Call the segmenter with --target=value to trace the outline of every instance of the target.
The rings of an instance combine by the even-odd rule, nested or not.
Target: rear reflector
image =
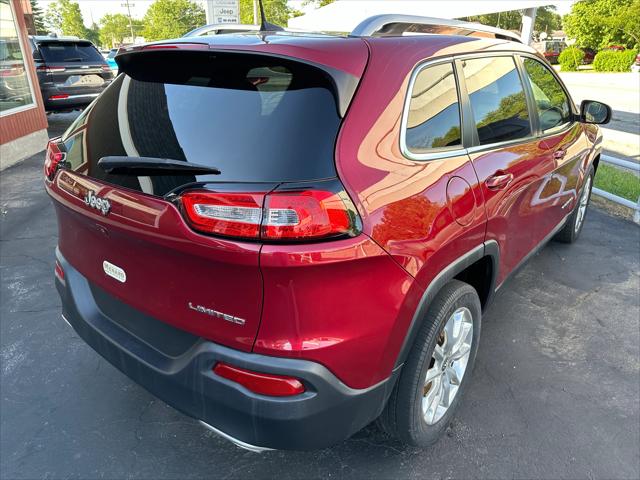
[[[61,265],[57,259],[55,263],[54,273],[57,278],[62,282],[64,283],[65,279],[65,276],[64,271]]]
[[[308,189],[276,190],[269,193],[227,193],[202,190],[186,192],[181,197],[185,215],[194,229],[204,233],[240,238],[279,241],[291,241],[308,240],[357,235],[359,231],[359,220],[354,206],[346,193],[337,182],[333,181],[327,185],[327,189]]]
[[[47,179],[51,181],[54,177],[60,163],[64,161],[66,154],[60,150],[58,143],[58,139],[52,139],[48,142],[44,166],[44,173]]]
[[[37,71],[49,73],[56,73],[63,72],[67,69],[64,67],[58,67],[42,66],[38,66],[36,69]]]
[[[273,396],[289,396],[301,394],[306,390],[304,386],[297,378],[251,371],[219,362],[214,366],[213,371],[215,374],[239,384],[251,391],[262,395]]]
[[[49,100],[56,100],[65,99],[69,98],[69,94],[56,94],[58,95],[53,95],[49,97]]]

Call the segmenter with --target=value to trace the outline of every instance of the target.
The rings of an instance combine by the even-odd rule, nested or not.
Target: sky
[[[93,20],[97,23],[102,16],[108,13],[127,13],[126,0],[77,0],[80,6],[86,26],[90,26]],[[131,5],[131,13],[133,17],[141,19],[144,15],[146,11],[153,2],[153,0],[128,0]],[[569,12],[572,4],[574,0],[553,0],[548,3],[555,5],[559,14],[563,15]],[[314,7],[302,7],[303,0],[289,0],[290,6],[302,11]],[[47,7],[55,0],[38,0],[38,4],[46,11]],[[505,2],[511,0],[501,0]]]

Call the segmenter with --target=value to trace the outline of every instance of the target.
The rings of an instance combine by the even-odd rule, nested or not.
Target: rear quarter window
[[[455,76],[452,62],[425,67],[420,70],[416,76],[411,90],[405,129],[405,145],[411,153],[426,153],[438,150],[458,147],[462,146],[460,108]]]

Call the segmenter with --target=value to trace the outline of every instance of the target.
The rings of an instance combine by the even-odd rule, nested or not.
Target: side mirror
[[[611,108],[607,104],[592,100],[583,100],[580,107],[580,121],[584,123],[593,124],[606,124],[610,121],[612,114]]]
[[[42,61],[43,59],[39,51],[38,50],[34,50],[33,53],[33,59],[36,61]]]

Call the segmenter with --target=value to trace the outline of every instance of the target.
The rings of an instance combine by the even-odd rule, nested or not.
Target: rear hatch
[[[37,67],[38,71],[41,75],[41,80],[56,87],[70,95],[81,94],[89,90],[99,91],[113,76],[111,70],[102,56],[90,41],[74,40],[64,41],[58,40],[39,41],[37,45],[40,56],[42,60]]]
[[[334,145],[341,121],[341,95],[352,95],[355,82],[348,82],[352,91],[340,91],[342,75],[301,61],[262,54],[161,49],[138,52],[118,64],[125,73],[117,78],[52,147],[65,155],[58,171],[51,169],[47,188],[55,201],[59,225],[59,248],[65,259],[87,279],[114,298],[160,320],[190,332],[239,349],[251,350],[259,325],[263,291],[259,266],[260,238],[246,238],[246,228],[206,231],[190,220],[180,199],[191,192],[219,195],[232,202],[241,197],[241,206],[213,205],[237,216],[249,210],[242,205],[255,201],[260,210],[266,193],[290,184],[326,183],[325,179],[335,178]],[[191,172],[185,167],[176,171],[134,170],[141,157],[218,170],[220,174]],[[122,168],[110,172],[97,162],[106,157],[116,157]]]

